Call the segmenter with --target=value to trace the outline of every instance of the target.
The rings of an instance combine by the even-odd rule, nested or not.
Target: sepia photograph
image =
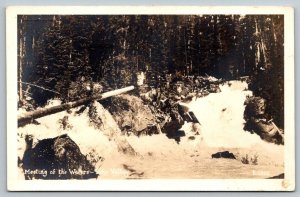
[[[8,187],[12,190],[52,190],[49,184],[53,184],[57,190],[112,190],[164,190],[158,183],[170,184],[166,190],[200,190],[254,190],[289,191],[294,190],[295,181],[294,114],[293,9],[285,7],[275,7],[269,10],[263,7],[230,7],[190,7],[131,7],[127,10],[120,7],[100,8],[62,7],[52,9],[37,7],[13,7],[7,9],[7,83]],[[60,184],[69,185],[70,189],[59,187]],[[118,188],[117,181],[125,185]],[[43,187],[33,187],[33,183]]]

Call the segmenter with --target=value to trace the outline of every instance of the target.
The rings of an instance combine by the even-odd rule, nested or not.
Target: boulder
[[[145,105],[142,99],[134,95],[122,94],[112,98],[110,103],[103,104],[107,108],[113,117],[116,121],[119,127],[123,133],[132,133],[136,135],[147,134],[155,134],[160,132],[152,125],[156,125],[156,118],[148,105]]]
[[[231,153],[228,151],[224,151],[222,152],[218,152],[214,154],[211,155],[212,158],[221,158],[232,159],[236,159],[236,158],[233,153]]]
[[[76,143],[66,134],[53,138],[51,138],[40,140],[33,148],[33,140],[32,136],[26,136],[25,139],[27,145],[22,161],[25,179],[29,180],[32,179],[84,179],[97,178],[98,174],[96,173],[93,165],[87,160],[86,156],[81,153],[80,149]]]

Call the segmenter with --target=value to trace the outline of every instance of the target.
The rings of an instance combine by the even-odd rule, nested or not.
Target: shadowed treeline
[[[210,75],[227,80],[236,79],[242,76],[250,76],[250,89],[254,91],[255,95],[263,97],[268,101],[266,110],[270,117],[274,119],[279,126],[283,128],[283,15],[277,15],[177,15],[113,15],[109,16],[99,15],[72,15],[19,15],[18,20],[18,82],[19,105],[23,106],[26,100],[30,100],[34,107],[44,105],[49,98],[57,97],[64,101],[71,101],[77,98],[71,96],[78,92],[81,86],[73,83],[90,84],[91,88],[96,83],[100,83],[104,91],[136,84],[136,73],[144,72],[146,76],[145,83],[155,87],[162,87],[165,83],[167,74],[177,77],[192,75]],[[29,83],[45,88],[43,89],[31,86],[24,83]]]

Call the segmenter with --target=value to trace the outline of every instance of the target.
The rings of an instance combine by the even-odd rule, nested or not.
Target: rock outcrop
[[[285,174],[283,173],[281,173],[281,174],[267,178],[268,179],[284,179]]]
[[[160,128],[157,124],[155,115],[149,106],[145,105],[142,99],[136,96],[127,94],[122,94],[124,95],[119,95],[113,98],[109,101],[102,104],[109,110],[112,115],[123,133],[128,135],[133,134],[138,136],[143,135],[149,135],[156,134],[160,133]]]
[[[271,118],[268,121],[268,117],[265,112],[266,106],[266,100],[260,97],[249,97],[245,102],[246,107],[245,108],[244,114],[244,118],[246,122],[244,128],[245,130],[258,134],[261,138],[262,139],[268,142],[270,142],[278,144],[284,144],[284,137],[283,130],[282,130],[276,126],[276,125]]]

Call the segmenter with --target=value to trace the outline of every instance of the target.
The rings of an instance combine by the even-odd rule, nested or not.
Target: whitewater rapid
[[[199,98],[192,101],[189,105],[190,108],[194,113],[198,119],[201,125],[201,132],[203,136],[204,141],[208,146],[213,147],[250,147],[262,141],[258,135],[254,135],[248,132],[244,131],[243,127],[245,122],[243,116],[245,108],[244,102],[247,96],[251,96],[253,92],[247,90],[248,86],[246,82],[238,81],[231,81],[219,86],[222,92],[216,93],[212,93],[205,97]]]

